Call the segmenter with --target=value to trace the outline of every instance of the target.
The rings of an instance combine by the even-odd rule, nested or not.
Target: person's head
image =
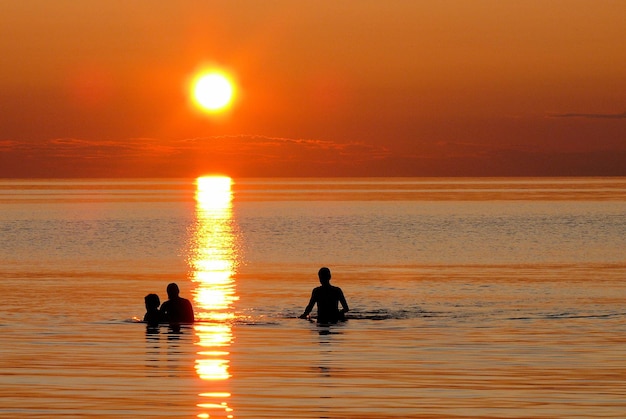
[[[330,282],[331,278],[331,274],[330,269],[326,267],[322,267],[318,272],[318,276],[321,284],[327,284]]]
[[[145,306],[147,310],[152,310],[157,309],[160,305],[160,300],[157,294],[149,294],[145,296]]]
[[[176,283],[171,283],[167,286],[167,290],[168,298],[170,299],[177,298],[179,294],[179,288]]]

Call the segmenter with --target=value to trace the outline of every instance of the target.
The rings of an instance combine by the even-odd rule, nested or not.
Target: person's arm
[[[313,291],[310,300],[302,315],[298,317],[303,319],[307,317],[312,310],[316,302],[316,294],[314,289]]]
[[[349,308],[346,300],[341,289],[339,291],[339,301],[343,308],[342,307],[341,313],[345,313],[349,311]]]
[[[168,307],[169,309],[169,301],[165,301],[161,306],[159,310],[159,313],[162,320],[167,321],[169,316]]]
[[[187,312],[185,318],[186,318],[188,322],[193,323],[195,322],[195,317],[193,307],[190,301],[188,300],[186,300],[186,308]]]

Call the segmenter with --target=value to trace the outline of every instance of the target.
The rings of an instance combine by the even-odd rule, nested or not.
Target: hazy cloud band
[[[598,113],[561,113],[549,114],[549,117],[556,118],[576,118],[599,119],[626,119],[626,111],[621,113],[614,114]]]

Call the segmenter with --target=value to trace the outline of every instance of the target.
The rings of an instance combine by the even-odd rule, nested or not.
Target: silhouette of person
[[[329,268],[323,267],[319,270],[318,275],[321,286],[314,288],[309,302],[303,313],[299,318],[307,318],[315,305],[317,304],[317,323],[336,323],[339,321],[344,321],[345,317],[344,313],[348,312],[349,308],[341,288],[330,285],[331,275]],[[342,306],[342,309],[337,308],[340,302]]]
[[[161,305],[160,313],[167,322],[176,324],[181,323],[192,323],[195,321],[193,309],[191,302],[188,300],[179,296],[179,288],[176,283],[170,283],[167,287],[168,300]]]
[[[161,320],[161,314],[159,310],[160,302],[159,296],[156,294],[149,294],[144,297],[146,310],[143,320],[150,327],[157,327]]]

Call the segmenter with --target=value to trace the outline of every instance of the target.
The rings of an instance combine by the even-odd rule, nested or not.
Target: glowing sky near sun
[[[488,0],[309,2],[287,1],[193,1],[137,0],[123,5],[105,0],[59,1],[0,2],[0,51],[4,62],[0,69],[0,177],[147,176],[195,176],[217,172],[235,176],[337,176],[626,175],[626,71],[625,2],[585,0],[513,1]],[[234,81],[231,100],[222,112],[203,112],[191,98],[190,81],[206,68],[220,69]],[[217,100],[206,93],[203,100]]]

